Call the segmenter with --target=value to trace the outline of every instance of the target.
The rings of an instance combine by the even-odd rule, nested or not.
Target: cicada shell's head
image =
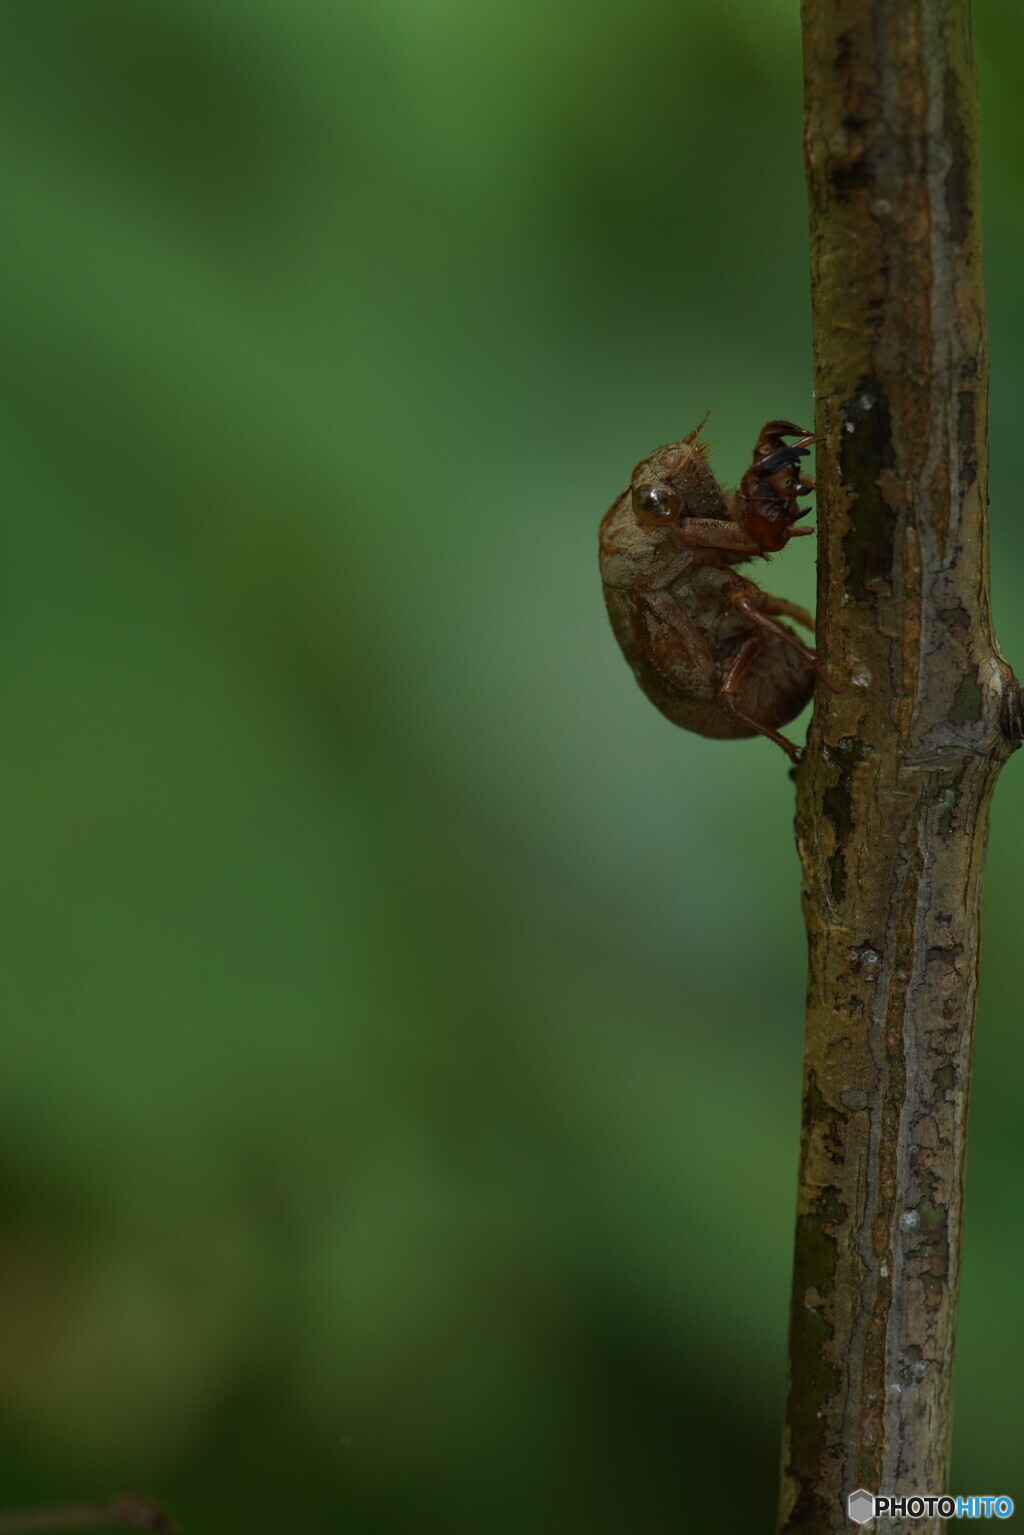
[[[663,447],[639,463],[633,471],[630,494],[633,513],[639,526],[652,531],[658,531],[677,524],[684,518],[729,519],[722,492],[707,462],[707,448],[693,433],[683,441]]]

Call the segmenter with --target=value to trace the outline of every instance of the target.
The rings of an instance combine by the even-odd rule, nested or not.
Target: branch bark
[[[1021,739],[1021,693],[990,629],[987,557],[987,355],[980,245],[975,72],[968,0],[802,0],[819,479],[818,645],[844,692],[819,695],[798,783],[797,839],[803,867],[809,965],[802,1138],[780,1523],[785,1535],[824,1535],[847,1528],[846,1497],[857,1488],[906,1496],[946,1491],[968,1097],[978,973],[979,918],[989,801],[999,769]],[[914,1532],[939,1531],[937,1519],[913,1522]],[[912,1528],[878,1520],[879,1531]]]

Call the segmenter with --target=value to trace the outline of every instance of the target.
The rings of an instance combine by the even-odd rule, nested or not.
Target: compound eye
[[[663,486],[645,484],[632,488],[632,502],[634,511],[638,519],[651,526],[667,524],[675,519],[682,509],[683,502],[679,494]]]

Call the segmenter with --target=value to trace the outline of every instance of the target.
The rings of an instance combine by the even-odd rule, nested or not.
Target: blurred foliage
[[[693,426],[709,406],[722,478],[735,481],[765,417],[812,417],[797,7],[782,0],[474,3],[470,0],[12,0],[5,6],[2,84],[4,525],[0,593],[3,1071],[0,1075],[0,1490],[5,1505],[140,1485],[172,1505],[190,1535],[346,1530],[363,1535],[614,1535],[701,1527],[727,1484],[735,1529],[768,1529],[774,1504],[798,1122],[803,952],[786,762],[766,741],[724,746],[676,732],[640,696],[610,639],[595,573],[595,525],[638,457]],[[1022,1429],[1018,1100],[1024,1060],[1015,958],[1024,785],[1013,762],[995,802],[973,1129],[953,1491],[1014,1494]],[[993,354],[993,559],[997,618],[1009,657],[1024,657],[1024,536],[1012,486],[1024,352],[1017,284],[1024,228],[1020,13],[983,3],[978,20]],[[773,584],[812,601],[813,551],[793,547]]]

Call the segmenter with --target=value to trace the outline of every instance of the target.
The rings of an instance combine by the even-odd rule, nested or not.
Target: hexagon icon
[[[848,1515],[851,1520],[859,1524],[865,1524],[874,1518],[874,1495],[863,1489],[858,1489],[850,1494],[848,1498]]]

